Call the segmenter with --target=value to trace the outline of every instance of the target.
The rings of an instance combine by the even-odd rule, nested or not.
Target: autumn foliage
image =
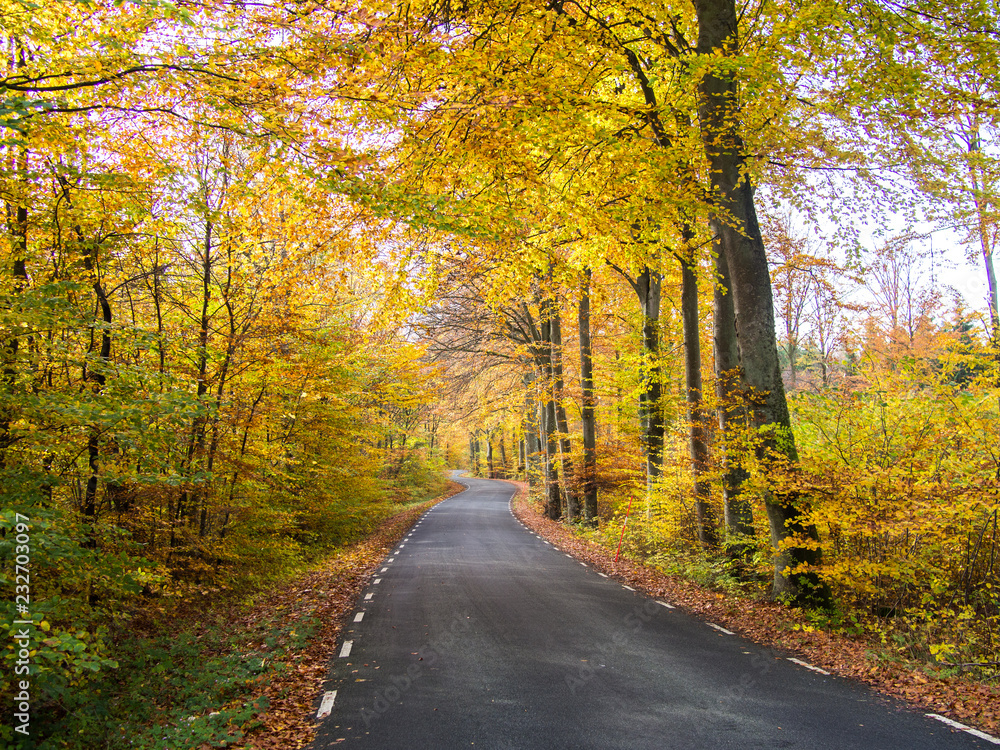
[[[366,535],[392,508],[436,494],[444,465],[529,481],[548,514],[608,542],[631,502],[634,516],[625,549],[668,570],[809,609],[830,626],[868,635],[909,657],[992,678],[997,657],[998,324],[993,253],[998,228],[995,9],[922,0],[905,23],[879,3],[583,2],[231,3],[0,0],[0,198],[6,208],[0,254],[0,549],[6,563],[30,547],[30,592],[21,592],[10,564],[1,573],[4,623],[32,619],[37,707],[65,717],[89,700],[87,689],[121,665],[121,633],[224,590],[253,591]],[[932,235],[942,235],[976,264],[982,300],[965,300],[940,280]],[[19,518],[26,518],[30,545],[16,541]],[[17,654],[3,645],[4,681]]]

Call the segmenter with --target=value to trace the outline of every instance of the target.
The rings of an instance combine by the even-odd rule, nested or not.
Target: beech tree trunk
[[[987,281],[987,300],[990,318],[990,334],[994,345],[1000,347],[1000,307],[994,263],[994,242],[990,239],[988,212],[983,196],[982,191],[987,181],[981,167],[977,168],[975,159],[981,151],[981,138],[978,122],[969,134],[968,143],[968,151],[970,155],[969,167],[973,196],[977,217],[977,228]]]
[[[541,447],[538,434],[539,432],[538,413],[533,395],[534,390],[535,376],[533,371],[527,370],[522,377],[525,395],[525,409],[523,421],[524,446],[523,469],[525,480],[530,484],[536,484],[539,480],[538,463]]]
[[[561,318],[558,304],[552,304],[550,308],[551,316],[551,345],[553,402],[555,406],[556,423],[559,434],[558,439],[562,478],[561,484],[564,500],[566,521],[575,521],[579,516],[579,506],[573,482],[573,466],[567,416],[563,401],[564,392],[562,353]]]
[[[722,441],[723,461],[722,489],[727,552],[735,559],[744,559],[749,551],[754,533],[752,509],[747,499],[742,493],[742,486],[747,478],[747,472],[740,462],[733,445],[737,431],[746,427],[746,418],[739,365],[739,356],[731,282],[724,253],[717,246],[716,261],[717,282],[714,289],[713,339],[714,343],[714,368],[716,379],[717,419]]]
[[[507,458],[505,444],[505,437],[503,428],[501,425],[500,430],[499,442],[500,456],[500,469],[499,478],[506,479],[508,475],[507,464]]]
[[[582,518],[589,525],[597,522],[597,493],[596,480],[597,462],[596,439],[597,430],[591,340],[590,319],[590,284],[592,273],[588,268],[584,273],[578,310],[579,348],[580,348],[582,405],[581,412],[583,448],[582,501]]]
[[[542,378],[541,390],[542,398],[542,423],[544,438],[545,458],[546,494],[545,508],[547,516],[554,521],[561,517],[561,509],[559,479],[555,462],[558,448],[556,438],[556,412],[552,389],[553,374],[552,369],[551,302],[543,300],[541,304],[541,318],[540,322],[541,342]]]
[[[96,369],[88,367],[87,360],[84,361],[83,380],[92,382],[94,393],[101,393],[106,385],[105,370],[111,359],[112,341],[111,325],[113,320],[109,299],[101,281],[100,272],[99,246],[97,242],[87,240],[80,225],[73,224],[73,237],[95,296],[100,313],[100,345],[98,351],[99,364]],[[101,430],[97,425],[89,427],[87,442],[88,468],[90,472],[84,491],[82,512],[87,522],[91,525],[87,535],[86,547],[96,547],[95,527],[98,509],[97,501],[99,482]],[[72,209],[73,203],[69,181],[63,176],[58,177],[66,207]],[[92,353],[95,347],[95,336],[92,328],[88,354]]]
[[[681,306],[685,355],[686,397],[689,426],[689,450],[694,481],[695,520],[698,540],[704,547],[713,548],[718,545],[718,537],[710,503],[710,485],[705,476],[707,471],[709,454],[702,395],[700,332],[697,274],[692,253],[686,249],[681,264],[682,278]]]
[[[777,352],[772,291],[764,246],[755,209],[752,187],[747,177],[738,107],[738,89],[735,74],[726,68],[709,69],[699,82],[699,110],[700,128],[708,160],[720,242],[730,272],[742,370],[747,384],[754,391],[750,406],[753,427],[760,432],[759,460],[776,471],[783,460],[794,466],[797,458]],[[798,497],[770,495],[765,501],[775,554],[773,595],[801,603],[828,603],[828,594],[821,589],[815,574],[789,573],[789,569],[803,563],[813,565],[819,563],[818,532],[804,520]],[[699,27],[697,52],[706,57],[738,54],[737,13],[734,0],[694,0]],[[791,537],[802,543],[784,542]]]
[[[646,266],[633,285],[639,299],[643,318],[642,338],[644,357],[643,387],[640,393],[640,415],[643,431],[646,463],[647,489],[651,490],[653,485],[662,475],[665,428],[661,404],[662,396],[661,372],[659,364],[659,326],[662,285],[662,273]]]

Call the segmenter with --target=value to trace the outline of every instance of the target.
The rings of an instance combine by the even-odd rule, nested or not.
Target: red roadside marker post
[[[625,520],[624,520],[621,534],[619,544],[617,548],[615,560],[616,564],[618,562],[621,548],[629,516],[632,503],[634,497],[630,497],[629,503],[627,508]]]

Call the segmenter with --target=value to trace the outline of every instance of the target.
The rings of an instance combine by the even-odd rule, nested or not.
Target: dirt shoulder
[[[877,645],[813,628],[793,610],[778,604],[740,598],[710,590],[623,557],[615,563],[614,552],[576,535],[573,530],[544,516],[535,503],[528,501],[526,483],[510,481],[519,491],[512,504],[516,516],[527,526],[562,550],[611,577],[653,597],[661,598],[698,617],[729,629],[758,644],[780,649],[838,676],[859,680],[886,694],[900,698],[925,711],[939,714],[995,735],[1000,731],[1000,691],[993,687],[959,678],[937,678],[925,673],[919,665],[876,658]]]

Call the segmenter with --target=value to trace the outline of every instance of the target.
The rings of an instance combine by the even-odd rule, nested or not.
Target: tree
[[[794,464],[797,458],[775,344],[774,311],[767,261],[756,213],[752,186],[747,176],[739,115],[738,80],[733,70],[715,61],[703,74],[699,84],[699,120],[710,171],[720,254],[724,254],[730,277],[739,338],[740,366],[747,385],[754,391],[750,404],[751,424],[762,433],[757,457],[766,465],[787,461]],[[813,572],[799,573],[799,565],[813,566],[819,563],[818,532],[804,518],[796,496],[779,497],[772,494],[765,502],[774,549],[774,595],[802,601],[826,599]],[[699,31],[697,52],[707,59],[724,61],[737,53],[739,47],[738,18],[733,0],[695,0]],[[800,538],[803,544],[787,546],[785,539]]]

